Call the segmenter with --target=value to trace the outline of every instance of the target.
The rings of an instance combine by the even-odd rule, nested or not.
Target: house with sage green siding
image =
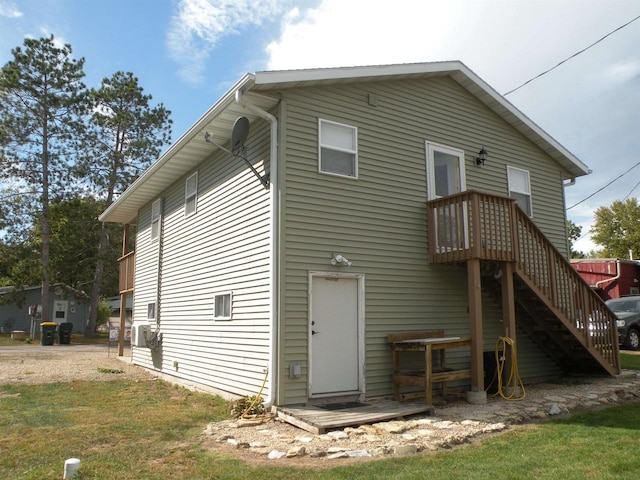
[[[101,215],[100,220],[136,226],[135,252],[122,251],[120,291],[133,296],[132,361],[178,383],[229,396],[261,395],[267,405],[300,405],[425,393],[424,373],[412,384],[398,373],[388,335],[438,331],[445,340],[465,339],[446,353],[447,368],[464,374],[448,376],[449,388],[467,392],[470,401],[483,403],[494,351],[502,340],[524,383],[553,379],[568,372],[613,375],[620,371],[615,318],[568,263],[564,190],[590,169],[461,62],[446,62],[260,72],[243,76]],[[420,353],[407,361],[425,369],[426,357]]]

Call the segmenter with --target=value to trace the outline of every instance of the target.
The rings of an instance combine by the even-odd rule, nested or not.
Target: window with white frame
[[[147,319],[150,320],[155,320],[156,316],[156,304],[155,302],[151,302],[147,304]]]
[[[186,179],[185,190],[185,216],[188,216],[196,212],[197,204],[198,173],[196,172],[190,176]]]
[[[532,207],[530,181],[529,171],[509,166],[507,166],[508,185],[509,191],[509,196],[515,199],[520,208],[526,212],[529,217],[532,217]]]
[[[153,202],[152,206],[151,221],[151,239],[154,240],[158,238],[160,233],[161,215],[161,199],[157,199],[157,200]]]
[[[357,133],[357,128],[342,124],[320,119],[319,122],[319,171],[325,173],[353,178],[357,178],[358,170]]]
[[[430,200],[455,194],[466,190],[466,180],[464,164],[464,152],[458,149],[426,142],[427,159],[427,175],[428,197]]]
[[[229,292],[214,295],[214,319],[219,320],[230,320],[232,311],[231,307],[232,305],[232,294]]]

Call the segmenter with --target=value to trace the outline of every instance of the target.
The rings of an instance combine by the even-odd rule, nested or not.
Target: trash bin
[[[70,344],[71,335],[73,324],[69,322],[59,323],[58,328],[59,344],[61,345],[66,344]]]
[[[57,323],[53,322],[43,322],[40,324],[41,328],[41,345],[45,346],[48,345],[54,345],[56,326],[57,328]]]

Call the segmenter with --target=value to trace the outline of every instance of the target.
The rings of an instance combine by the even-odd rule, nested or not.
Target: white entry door
[[[310,397],[323,397],[357,393],[364,393],[363,370],[364,359],[363,318],[364,275],[345,275],[322,273],[310,273],[310,326],[309,330],[310,360]]]

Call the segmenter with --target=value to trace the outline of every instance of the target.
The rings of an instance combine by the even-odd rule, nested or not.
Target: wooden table
[[[388,341],[393,353],[394,372],[393,377],[394,400],[400,400],[400,385],[420,386],[424,388],[425,403],[432,406],[432,391],[433,383],[442,382],[443,388],[445,394],[445,382],[467,378],[470,378],[470,369],[456,370],[446,367],[446,350],[455,348],[470,347],[472,339],[457,337],[444,337],[439,330],[421,338],[407,338],[408,334],[403,334],[403,338],[394,339],[394,334],[388,334]],[[400,357],[403,352],[424,352],[424,360],[425,368],[421,371],[407,371],[402,369],[400,363]],[[433,352],[439,352],[439,365],[434,367]],[[417,331],[415,335],[420,335]]]

